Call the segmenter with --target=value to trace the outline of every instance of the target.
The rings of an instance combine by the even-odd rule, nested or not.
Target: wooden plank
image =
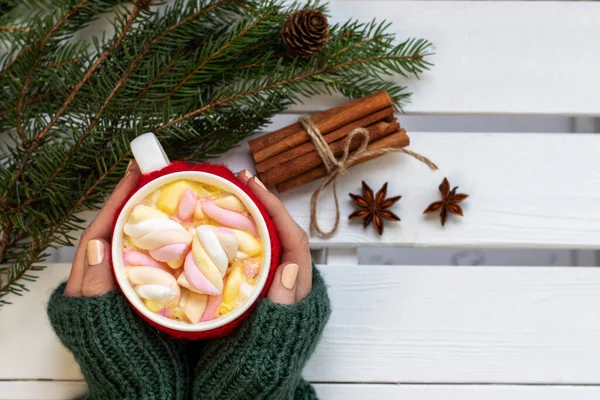
[[[410,267],[361,265],[352,267],[322,266],[328,283],[334,311],[323,339],[305,371],[305,377],[311,381],[340,382],[462,383],[591,384],[600,382],[600,315],[597,304],[600,300],[600,270],[596,268],[456,267]]]
[[[412,132],[411,137],[411,149],[429,157],[438,164],[441,170],[434,172],[407,155],[391,154],[352,168],[349,175],[338,179],[338,193],[340,197],[341,219],[338,233],[328,240],[311,237],[312,247],[401,246],[508,248],[578,248],[599,249],[600,242],[600,170],[596,167],[600,150],[600,135],[580,134],[446,133],[426,133]],[[354,207],[347,197],[348,193],[360,193],[360,180],[364,180],[376,190],[389,181],[388,194],[404,196],[392,209],[403,219],[400,223],[387,223],[383,237],[378,236],[372,228],[363,231],[362,224],[346,220]],[[439,199],[438,186],[445,176],[463,192],[471,195],[464,204],[465,217],[451,217],[444,228],[440,227],[438,216],[425,217],[421,214],[428,204]],[[283,194],[280,197],[297,222],[307,231],[309,226],[310,198],[319,183],[312,183]],[[252,167],[246,143],[224,155],[220,160],[235,170]],[[332,226],[335,213],[330,188],[321,199],[319,216],[323,229]],[[278,125],[293,121],[294,116],[284,120],[278,119]]]
[[[425,267],[361,266],[321,266],[329,285],[334,311],[323,339],[304,373],[307,379],[317,382],[417,383],[600,384],[600,316],[597,305],[600,301],[600,270],[596,268]],[[0,327],[0,380],[81,380],[81,374],[71,356],[59,343],[47,322],[44,307],[51,289],[67,276],[69,265],[54,264],[41,273],[41,280],[29,286],[32,292],[21,298],[10,297],[14,304],[3,309]]]
[[[54,400],[79,399],[86,395],[87,391],[87,385],[82,381],[0,381],[0,400]]]
[[[0,380],[15,379],[56,379],[77,380],[82,378],[80,371],[71,354],[61,344],[51,328],[45,312],[47,301],[54,288],[61,282],[67,279],[71,264],[49,264],[46,270],[34,274],[41,278],[33,283],[27,282],[27,286],[30,291],[22,296],[9,295],[5,299],[13,304],[1,307],[0,314],[1,321],[0,326]]]
[[[321,400],[381,400],[385,399],[436,400],[504,400],[508,399],[515,400],[596,400],[600,395],[600,388],[596,386],[581,387],[573,386],[534,386],[502,385],[434,385],[356,384],[314,384],[318,395]],[[59,400],[79,398],[86,393],[86,384],[81,381],[0,381],[0,400]]]
[[[600,25],[597,20],[600,10],[600,2],[506,1],[367,1],[335,0],[330,2],[331,22],[340,22],[356,18],[366,22],[375,19],[393,21],[393,28],[399,40],[409,37],[427,38],[435,44],[434,68],[419,81],[397,78],[398,82],[406,83],[414,94],[412,102],[405,110],[411,113],[485,114],[515,114],[600,115],[600,98],[597,94],[600,78],[595,67],[600,64],[600,52],[590,50],[589,44],[600,41]],[[340,98],[314,98],[294,110],[320,110],[341,102]]]
[[[513,400],[596,400],[600,395],[600,388],[596,387],[542,386],[515,386],[493,385],[489,386],[469,385],[385,385],[357,384],[317,384],[316,387],[319,398],[325,400],[378,400],[385,399],[396,400],[400,399],[413,400]]]

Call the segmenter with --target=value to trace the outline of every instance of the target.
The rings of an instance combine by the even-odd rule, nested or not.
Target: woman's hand
[[[312,291],[312,263],[308,235],[294,220],[277,197],[268,191],[259,179],[252,176],[248,171],[244,170],[238,174],[238,179],[245,184],[264,206],[267,212],[273,221],[278,231],[282,249],[281,263],[276,272],[274,279],[267,296],[271,301],[282,304],[295,304],[304,298]]]
[[[91,297],[103,295],[116,287],[109,261],[110,255],[110,248],[108,242],[112,233],[112,224],[118,209],[127,196],[137,183],[140,176],[140,171],[136,162],[132,160],[129,165],[125,175],[119,183],[95,219],[82,234],[76,253],[68,281],[63,292],[64,296],[81,297]]]

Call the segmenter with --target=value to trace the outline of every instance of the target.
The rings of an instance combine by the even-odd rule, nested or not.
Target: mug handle
[[[142,174],[147,174],[151,172],[157,171],[169,165],[170,161],[163,148],[154,133],[148,132],[137,137],[133,140],[130,145],[132,153],[139,167]]]

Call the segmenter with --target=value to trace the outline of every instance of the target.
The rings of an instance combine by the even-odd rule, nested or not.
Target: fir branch
[[[46,93],[37,97],[28,100],[26,104],[29,105],[35,104],[40,102],[49,97],[53,97],[59,93],[58,91],[53,91],[55,92]],[[17,110],[16,106],[10,109],[0,110],[0,117],[2,117],[6,114]]]
[[[59,162],[57,167],[43,186],[33,195],[29,196],[26,200],[16,207],[7,209],[8,212],[20,211],[39,199],[39,195],[45,191],[55,180],[60,173],[66,166],[72,155],[76,153],[79,148],[94,130],[104,111],[108,106],[117,92],[148,53],[154,45],[181,26],[217,8],[231,0],[222,0],[208,7],[204,8],[170,27],[162,33],[154,38],[138,55],[131,64],[129,68],[121,77],[115,86],[114,86],[102,105],[96,113],[92,121],[80,137]],[[131,26],[136,16],[137,18],[136,9],[131,14],[125,29],[121,33],[117,41],[111,48],[110,51],[114,51]],[[140,7],[137,11],[137,14],[144,6],[140,2]],[[94,71],[89,72],[94,66],[88,71],[89,78]],[[98,66],[102,60],[99,58],[96,62]],[[83,79],[80,83],[80,88],[85,82]],[[105,51],[106,56],[107,58],[109,53]]]
[[[75,59],[64,61],[62,61],[50,64],[45,67],[46,68],[50,69],[51,68],[55,68],[63,66],[69,64],[73,63],[75,64],[80,62],[81,61],[77,58],[73,58]]]
[[[148,83],[144,88],[134,99],[128,106],[128,109],[135,107],[138,103],[155,84],[168,72],[172,69],[175,64],[183,58],[182,56],[178,57],[173,57],[171,61],[167,65],[167,66],[162,69],[153,80]]]
[[[57,122],[61,115],[64,113],[79,91],[103,61],[107,59],[110,55],[118,46],[132,26],[134,21],[138,16],[142,10],[143,4],[137,3],[129,16],[126,24],[117,37],[111,46],[106,49],[90,67],[87,71],[82,80],[75,85],[72,91],[66,99],[61,107],[55,114],[45,128],[41,130],[27,147],[23,157],[14,172],[11,178],[6,191],[0,199],[0,203],[3,207],[6,207],[7,196],[9,191],[12,187],[25,168],[31,155],[37,148],[48,133]],[[89,0],[82,0],[79,4],[83,5]],[[20,115],[20,109],[17,107],[17,115]],[[27,82],[32,75],[28,75]],[[18,119],[18,127],[19,125],[20,119]]]
[[[216,100],[202,107],[166,123],[155,129],[155,133],[159,133],[165,129],[180,123],[188,119],[193,118],[207,111],[231,102],[241,98],[251,96],[263,92],[299,82],[325,73],[332,72],[338,69],[344,68],[356,65],[385,61],[399,62],[416,61],[422,60],[424,56],[416,55],[407,55],[405,56],[388,56],[372,57],[364,59],[349,61],[329,66],[319,69],[288,79],[272,83],[266,86],[230,96],[225,98]]]
[[[179,83],[176,87],[171,90],[163,100],[158,103],[157,108],[163,105],[167,101],[179,90],[197,73],[205,67],[209,62],[217,57],[233,44],[237,40],[253,28],[270,16],[270,12],[265,14],[251,23],[229,39],[220,47],[205,59]]]
[[[48,41],[61,26],[73,15],[78,12],[80,8],[84,6],[89,0],[82,0],[70,9],[71,10],[58,20],[44,36],[40,41],[36,58],[29,70],[30,71],[26,78],[21,91],[21,96],[16,110],[17,116],[17,131],[25,148],[28,146],[27,141],[23,132],[22,128],[21,113],[24,106],[27,89],[31,81],[32,75],[36,68],[43,54],[44,49],[48,42]],[[30,47],[24,50],[16,57],[18,58],[24,52],[32,48]],[[4,204],[5,196],[3,196],[0,203]],[[15,179],[18,177],[18,174]]]
[[[30,33],[30,30],[26,28],[15,27],[9,26],[4,26],[0,25],[0,31],[9,31],[26,33]]]

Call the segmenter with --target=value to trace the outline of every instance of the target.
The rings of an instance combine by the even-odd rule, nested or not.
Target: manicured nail
[[[262,189],[267,190],[267,189],[263,183],[262,183],[258,177],[254,177],[254,180]]]
[[[130,170],[132,166],[134,160],[132,159],[131,159],[128,164],[127,167],[125,175],[126,177],[130,172]]]
[[[299,267],[297,264],[286,264],[282,272],[281,280],[284,287],[291,290],[295,285],[298,273]]]
[[[99,264],[103,261],[105,252],[104,246],[105,246],[103,242],[99,240],[94,239],[87,242],[87,260],[89,266],[94,266]]]
[[[246,180],[247,178],[247,180],[252,178],[252,175],[248,172],[250,171],[244,170],[242,171],[242,175],[243,175]]]

